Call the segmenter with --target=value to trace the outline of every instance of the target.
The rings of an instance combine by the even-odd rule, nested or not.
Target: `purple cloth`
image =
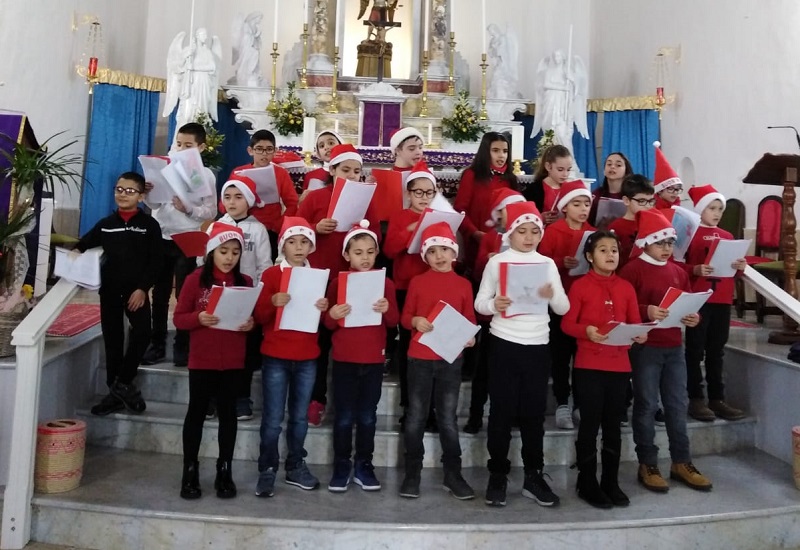
[[[15,145],[22,136],[22,132],[26,119],[23,113],[11,111],[4,111],[0,110],[0,135],[0,150],[5,152],[12,153]],[[0,220],[7,221],[9,207],[11,195],[11,183],[4,180],[0,184]],[[0,155],[0,172],[6,171],[10,163],[4,155]]]

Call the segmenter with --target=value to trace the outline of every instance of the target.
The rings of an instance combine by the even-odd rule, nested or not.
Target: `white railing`
[[[30,540],[31,530],[31,503],[33,492],[33,478],[41,376],[45,335],[47,330],[78,291],[77,285],[61,279],[40,301],[12,333],[12,344],[16,346],[16,381],[8,480],[4,496],[2,523],[2,549],[14,550],[23,549]]]
[[[755,291],[761,294],[767,299],[782,310],[786,314],[800,324],[800,302],[771,281],[752,267],[748,265],[743,274],[744,278],[748,283],[754,287]]]

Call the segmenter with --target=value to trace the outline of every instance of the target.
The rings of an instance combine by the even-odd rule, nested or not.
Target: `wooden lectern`
[[[783,201],[783,209],[781,227],[781,249],[784,265],[784,290],[794,298],[798,299],[798,294],[796,278],[797,272],[797,242],[795,234],[797,226],[794,208],[796,197],[795,188],[798,182],[798,171],[800,171],[800,155],[782,154],[774,155],[766,152],[754,165],[743,180],[744,183],[764,185],[783,185],[782,197]],[[798,324],[784,313],[783,320],[783,330],[770,333],[768,341],[775,344],[788,345],[800,341],[800,334],[797,330]]]

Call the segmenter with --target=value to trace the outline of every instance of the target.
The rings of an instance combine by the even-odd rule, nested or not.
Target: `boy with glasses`
[[[637,227],[636,216],[639,211],[650,209],[654,207],[656,200],[654,196],[655,192],[652,183],[644,175],[634,174],[625,177],[622,184],[622,199],[627,209],[623,217],[616,219],[609,225],[608,229],[614,232],[619,238],[619,270],[623,267],[630,258],[634,248],[634,242],[636,238]]]
[[[680,194],[683,190],[683,184],[676,172],[669,164],[660,148],[660,142],[654,142],[655,150],[655,161],[656,165],[654,177],[654,187],[656,195],[655,209],[669,209],[673,206],[679,206],[681,203]]]

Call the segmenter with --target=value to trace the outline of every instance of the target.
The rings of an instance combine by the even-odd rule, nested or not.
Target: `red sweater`
[[[261,281],[265,284],[255,308],[254,315],[255,321],[262,326],[264,338],[261,345],[261,354],[280,359],[297,361],[312,360],[316,359],[320,353],[317,341],[318,337],[317,333],[308,333],[297,331],[276,329],[276,319],[277,309],[272,302],[272,296],[280,291],[280,285],[283,268],[280,264],[267,269],[262,275]]]
[[[390,218],[387,229],[385,241],[382,248],[384,255],[393,261],[392,273],[397,290],[407,290],[412,278],[428,270],[429,266],[423,261],[420,254],[408,254],[408,247],[409,241],[413,232],[409,231],[408,226],[420,220],[421,214],[417,213],[410,209],[405,209],[396,213]]]
[[[414,340],[418,332],[411,325],[412,318],[416,316],[428,316],[440,300],[447,303],[472,322],[476,322],[473,300],[472,287],[468,280],[460,276],[453,271],[445,272],[438,272],[431,269],[411,280],[401,318],[401,325],[412,332],[412,338],[408,351],[408,357],[425,360],[443,360],[430,349]]]
[[[335,231],[329,234],[324,235],[317,233],[316,238],[316,250],[307,257],[311,267],[322,269],[330,269],[330,280],[336,278],[339,272],[349,270],[349,263],[344,260],[342,250],[346,231]],[[333,192],[333,185],[328,185],[324,188],[312,191],[308,194],[300,206],[297,215],[307,220],[314,230],[318,222],[327,217],[329,207]],[[380,239],[380,225],[370,206],[366,213],[366,218],[370,223],[370,227]]]
[[[628,262],[624,268],[619,272],[619,276],[631,283],[636,291],[641,318],[646,322],[653,321],[647,314],[648,305],[659,305],[668,289],[674,287],[691,293],[691,287],[688,276],[682,267],[671,261],[662,266],[652,264],[639,257]],[[647,345],[664,348],[680,346],[682,341],[681,327],[662,329],[653,329],[648,334]]]
[[[330,308],[324,315],[325,326],[333,332],[332,339],[332,356],[334,361],[362,364],[378,364],[383,365],[385,357],[385,348],[387,331],[387,327],[396,327],[400,318],[396,297],[395,287],[392,281],[386,278],[384,297],[389,301],[389,309],[383,315],[383,324],[374,326],[344,328],[330,316]],[[328,288],[327,295],[330,307],[338,303],[338,277],[331,281]]]
[[[220,330],[202,326],[199,321],[199,314],[207,309],[211,288],[201,288],[200,278],[203,268],[198,268],[186,278],[174,311],[173,321],[177,329],[191,331],[188,369],[223,370],[242,369],[244,366],[247,332]],[[214,269],[214,284],[220,286],[234,286],[234,278],[232,273],[223,274]],[[252,279],[243,274],[247,286],[252,286]]]
[[[311,180],[314,179],[320,180],[326,183],[330,177],[330,172],[321,167],[316,169],[305,174],[303,181],[302,189],[307,190]]]
[[[569,227],[565,219],[561,218],[547,227],[537,250],[540,254],[547,256],[554,260],[559,272],[565,292],[568,292],[571,284],[580,277],[569,275],[569,269],[565,267],[564,262],[565,257],[578,257],[582,252],[577,250],[583,235],[584,231],[594,231],[593,227],[586,222],[582,224],[581,228],[576,230]]]
[[[714,291],[707,303],[727,304],[732,305],[735,289],[734,278],[730,277],[723,278],[695,276],[693,272],[695,265],[704,264],[711,246],[715,240],[733,240],[733,235],[718,227],[708,227],[700,225],[689,246],[686,256],[685,268],[689,276],[693,292],[703,292],[710,289]]]
[[[632,285],[627,281],[614,274],[608,277],[602,276],[592,270],[572,285],[569,295],[570,309],[562,319],[561,328],[567,334],[577,339],[577,351],[573,367],[618,372],[630,372],[631,368],[628,356],[629,346],[611,346],[595,343],[588,339],[586,332],[588,326],[602,327],[611,321],[633,324],[641,322],[636,293]]]
[[[618,237],[620,242],[619,251],[619,260],[618,271],[630,260],[635,248],[635,243],[638,226],[636,221],[623,218],[618,218],[609,225],[608,229],[614,232]],[[633,253],[634,257],[638,257],[639,253]]]
[[[279,233],[281,228],[284,216],[293,216],[297,213],[298,203],[298,198],[294,184],[287,170],[278,165],[274,165],[276,180],[280,198],[286,211],[282,211],[282,206],[280,203],[268,204],[259,208],[258,207],[251,209],[251,214],[257,219],[269,230],[275,233]],[[251,164],[235,167],[231,173],[241,170],[250,169],[255,167]]]
[[[657,209],[662,209],[670,210],[672,206],[681,206],[681,200],[678,196],[675,201],[671,203],[662,198],[660,194],[657,193],[655,196],[656,202],[654,208]]]
[[[485,236],[481,239],[473,271],[473,280],[477,283],[481,282],[482,276],[489,259],[489,255],[499,253],[502,245],[502,235],[492,227],[487,229]]]
[[[510,187],[509,183],[499,175],[494,174],[489,181],[477,181],[473,170],[469,167],[462,174],[454,204],[454,209],[459,212],[464,212],[466,215],[459,230],[466,238],[470,237],[477,231],[486,231],[485,222],[490,219],[492,206],[492,193],[497,189]]]

